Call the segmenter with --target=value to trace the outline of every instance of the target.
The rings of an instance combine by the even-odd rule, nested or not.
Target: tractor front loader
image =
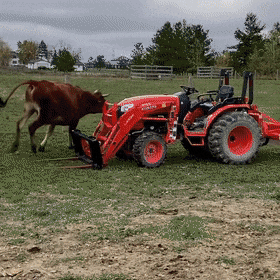
[[[86,136],[76,129],[72,134],[76,154],[78,158],[87,163],[92,167],[100,169],[106,166],[110,160],[116,156],[122,158],[133,157],[139,166],[150,167],[158,167],[164,162],[167,152],[167,145],[180,141],[185,148],[191,153],[195,153],[209,151],[215,158],[224,163],[243,164],[251,162],[256,156],[260,146],[267,143],[269,139],[280,139],[280,123],[259,111],[256,105],[253,105],[253,74],[245,71],[242,93],[240,97],[234,97],[234,88],[229,85],[229,73],[222,70],[218,89],[200,95],[197,90],[191,87],[181,86],[182,90],[172,95],[149,95],[127,98],[109,108],[109,102],[105,103],[101,120],[92,136]],[[190,95],[195,96],[194,100],[190,100]],[[249,97],[245,96],[249,90]]]

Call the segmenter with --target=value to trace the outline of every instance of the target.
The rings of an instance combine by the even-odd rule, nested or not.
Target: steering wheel
[[[180,87],[184,90],[187,95],[194,94],[192,93],[197,93],[200,92],[193,87],[190,87],[182,85]]]
[[[204,93],[200,95],[199,94],[197,98],[198,100],[199,101],[200,101],[200,97],[205,96],[210,96],[210,100],[213,101],[214,101],[213,97],[211,96],[216,95],[217,95],[218,92],[216,91],[207,91],[207,93]]]

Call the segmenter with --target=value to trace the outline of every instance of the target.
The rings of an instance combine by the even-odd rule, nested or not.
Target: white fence
[[[229,71],[230,78],[231,77],[233,77],[234,70],[233,67],[225,67],[221,68],[215,67],[211,66],[213,67],[198,67],[197,70],[197,77],[200,78],[218,78],[220,77],[220,73],[221,69],[225,69]]]
[[[172,79],[173,77],[173,66],[165,66],[137,65],[131,65],[130,70],[130,77],[133,78],[138,78],[142,79],[155,80],[160,79],[158,80]]]

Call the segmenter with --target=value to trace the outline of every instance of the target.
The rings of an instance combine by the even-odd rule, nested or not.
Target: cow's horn
[[[105,94],[103,95],[99,90],[95,90],[94,93],[94,94],[98,94],[97,93],[103,96],[104,97],[108,96],[110,94]]]

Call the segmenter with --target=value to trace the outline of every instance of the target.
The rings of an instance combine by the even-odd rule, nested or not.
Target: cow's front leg
[[[76,129],[76,128],[78,124],[79,123],[75,123],[75,125],[70,125],[69,128],[69,149],[74,149],[75,147],[75,145],[74,145],[72,136],[71,131]]]
[[[40,152],[44,152],[45,150],[45,148],[48,138],[52,136],[55,126],[56,125],[49,125],[47,131],[46,135],[44,139],[41,143],[39,149]]]

